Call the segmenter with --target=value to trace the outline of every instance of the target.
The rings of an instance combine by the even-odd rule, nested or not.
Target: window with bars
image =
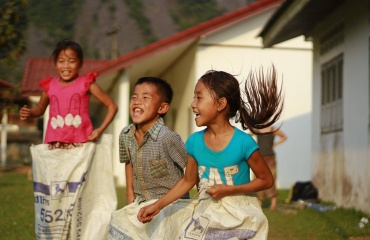
[[[342,100],[343,92],[343,54],[340,55],[321,65],[321,132],[322,134],[339,131],[342,131],[343,127],[343,104]]]

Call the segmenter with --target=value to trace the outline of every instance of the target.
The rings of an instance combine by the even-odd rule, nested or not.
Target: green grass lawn
[[[269,221],[269,239],[272,240],[295,239],[312,240],[342,240],[347,239],[370,240],[370,222],[363,228],[359,228],[358,224],[361,218],[365,217],[369,219],[369,217],[358,211],[351,209],[338,208],[334,211],[320,212],[310,208],[299,209],[298,205],[290,204],[285,204],[285,200],[288,196],[290,190],[279,190],[279,194],[277,210],[271,212],[268,207],[269,201],[263,203],[263,210]]]
[[[356,210],[339,208],[333,211],[319,212],[309,208],[299,209],[295,208],[293,204],[283,204],[288,195],[288,190],[279,190],[278,209],[272,212],[268,208],[268,202],[264,203],[263,210],[269,221],[269,240],[284,240],[288,239],[317,240],[332,240],[347,239],[370,240],[370,222],[362,229],[357,226],[362,217],[370,218]],[[34,228],[34,219],[33,186],[32,181],[28,179],[26,174],[7,172],[0,172],[0,239],[9,240],[31,240],[35,239]],[[125,205],[125,188],[117,188],[118,204],[118,209]]]

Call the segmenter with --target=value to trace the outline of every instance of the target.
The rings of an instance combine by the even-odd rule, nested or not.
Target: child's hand
[[[206,193],[210,195],[213,199],[218,200],[219,200],[224,197],[230,195],[229,193],[228,195],[229,186],[228,186],[224,184],[215,184],[217,185],[212,185],[208,190],[207,188]]]
[[[101,134],[99,130],[97,129],[95,129],[88,138],[89,140],[94,142],[98,141]]]
[[[142,208],[141,208],[137,216],[139,221],[143,223],[146,223],[151,221],[155,215],[157,215],[160,211],[160,209],[154,203]]]
[[[25,105],[20,109],[19,113],[21,121],[22,120],[26,120],[29,116],[30,118],[31,112],[27,105]]]

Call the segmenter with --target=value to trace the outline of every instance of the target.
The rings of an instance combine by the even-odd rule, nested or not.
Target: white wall
[[[187,51],[182,54],[181,59],[178,60],[176,65],[170,68],[162,77],[168,81],[171,85],[173,89],[174,93],[173,100],[170,107],[170,111],[169,111],[165,118],[165,122],[171,129],[179,134],[184,142],[187,140],[188,136],[192,133],[192,129],[189,122],[193,121],[190,105],[193,97],[193,89],[195,85],[193,81],[194,77],[194,63],[196,51],[195,45],[187,49]],[[168,116],[167,115],[174,115],[172,120],[172,124],[169,125]]]
[[[354,8],[350,11],[345,11],[347,26],[345,32],[345,41],[344,46],[345,50],[344,59],[344,82],[343,91],[344,104],[343,108],[344,114],[344,145],[346,149],[344,153],[345,165],[348,175],[352,175],[352,197],[346,201],[352,206],[361,205],[364,209],[367,205],[367,211],[370,212],[370,188],[368,184],[368,177],[370,168],[370,159],[367,155],[368,149],[367,149],[369,140],[367,131],[369,127],[369,54],[369,46],[370,28],[368,20],[369,16],[368,5],[367,1],[359,1],[355,4],[349,4]]]
[[[370,166],[369,145],[369,51],[370,27],[368,21],[367,1],[350,2],[346,2],[323,21],[319,23],[313,34],[315,40],[314,47],[314,64],[313,113],[314,117],[313,134],[313,173],[314,181],[318,183],[319,197],[324,200],[334,201],[338,206],[351,207],[369,213],[370,198],[369,177]],[[321,64],[342,53],[343,55],[343,132],[320,135],[321,83],[321,77],[320,72]],[[344,22],[344,42],[323,55],[319,55],[319,38],[332,27],[340,22]]]

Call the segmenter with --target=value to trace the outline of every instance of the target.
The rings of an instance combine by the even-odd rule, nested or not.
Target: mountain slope
[[[150,43],[170,36],[186,28],[237,9],[254,2],[253,0],[134,0],[87,0],[83,1],[63,0],[30,0],[29,17],[29,24],[26,36],[27,50],[19,61],[18,71],[22,71],[27,59],[33,57],[49,57],[56,43],[63,38],[72,39],[80,43],[84,50],[85,58],[102,59],[110,59],[125,54]],[[6,80],[17,83],[21,80],[15,70],[13,76]],[[4,74],[0,72],[0,80]]]

